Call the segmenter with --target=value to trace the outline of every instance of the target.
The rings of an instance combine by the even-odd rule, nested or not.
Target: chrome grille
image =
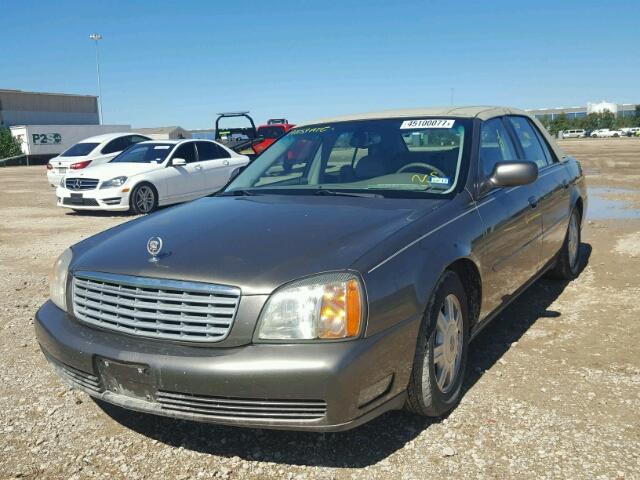
[[[84,178],[65,178],[65,185],[67,189],[76,191],[85,190],[92,190],[96,188],[98,184],[99,180],[98,179]]]
[[[326,413],[326,402],[321,400],[278,400],[244,399],[221,397],[215,397],[195,395],[163,391],[157,391],[157,399],[163,410],[188,413],[195,415],[223,418],[234,418],[269,420],[313,420],[323,418]]]
[[[127,276],[92,272],[76,272],[73,278],[73,302],[74,314],[80,321],[102,328],[144,337],[193,342],[214,342],[223,340],[229,333],[239,304],[240,292],[238,288],[212,284]]]

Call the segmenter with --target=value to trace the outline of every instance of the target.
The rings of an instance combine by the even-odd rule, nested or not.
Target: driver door
[[[178,146],[174,152],[171,159],[167,165],[166,177],[168,198],[171,201],[180,201],[195,198],[202,194],[205,189],[205,179],[202,166],[198,159],[195,147],[195,142],[187,142]],[[173,159],[180,158],[186,160],[186,165],[173,165]]]
[[[482,195],[477,201],[485,229],[484,235],[478,250],[485,287],[482,309],[482,315],[490,312],[510,299],[511,295],[535,275],[540,265],[542,253],[542,216],[538,205],[540,198],[539,186],[536,181],[530,184],[513,187],[496,187]],[[496,163],[516,160],[520,159],[514,141],[501,117],[484,121],[481,127],[478,173],[480,183],[491,175]]]

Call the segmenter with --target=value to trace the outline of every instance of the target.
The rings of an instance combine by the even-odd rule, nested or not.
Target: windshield
[[[272,139],[276,139],[284,134],[284,127],[278,126],[279,127],[273,126],[269,126],[267,127],[260,127],[258,130],[258,137]]]
[[[323,190],[353,192],[361,191],[392,196],[407,196],[428,194],[441,195],[453,192],[466,169],[470,141],[471,121],[467,119],[441,118],[416,118],[355,121],[310,126],[293,129],[262,154],[228,186],[225,192],[242,191],[285,193],[305,193]]]
[[[162,163],[166,159],[168,155],[175,146],[175,144],[169,143],[137,143],[111,160],[111,163]]]
[[[59,156],[66,157],[85,156],[92,152],[100,143],[77,143],[64,152]]]

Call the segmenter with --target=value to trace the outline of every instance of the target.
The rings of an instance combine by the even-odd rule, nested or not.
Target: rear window
[[[85,156],[92,152],[100,143],[86,143],[77,143],[67,150],[60,155],[62,157],[66,157]]]

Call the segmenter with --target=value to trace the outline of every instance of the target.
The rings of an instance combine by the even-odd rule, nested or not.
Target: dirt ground
[[[438,478],[640,478],[640,236],[640,139],[586,139],[562,142],[562,147],[583,162],[592,191],[581,251],[585,267],[577,280],[567,283],[543,279],[537,282],[472,343],[465,394],[459,406],[445,419],[429,421],[400,412],[391,412],[356,430],[339,434],[315,434],[219,427],[144,415],[95,404],[88,396],[69,389],[47,365],[34,338],[33,315],[48,296],[48,275],[55,257],[68,246],[92,234],[132,218],[124,215],[78,215],[55,207],[53,189],[47,185],[44,167],[0,168],[0,353],[0,478],[171,478],[190,479],[277,478],[294,479],[399,478],[407,479]]]

